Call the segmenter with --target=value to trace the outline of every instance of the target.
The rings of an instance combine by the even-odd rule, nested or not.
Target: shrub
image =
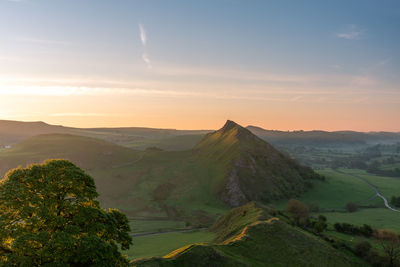
[[[354,249],[356,254],[361,257],[364,257],[368,255],[372,247],[370,243],[367,241],[361,241],[356,244],[355,245]]]
[[[349,212],[353,212],[357,211],[358,207],[358,205],[352,202],[350,202],[346,204],[346,210]]]

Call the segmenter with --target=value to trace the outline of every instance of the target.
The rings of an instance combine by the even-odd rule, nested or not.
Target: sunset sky
[[[48,123],[82,127],[109,126],[138,126],[185,129],[217,129],[229,118],[243,125],[256,125],[268,129],[293,130],[303,129],[379,131],[400,131],[400,1],[287,1],[211,0],[206,1],[104,0],[0,0],[0,119],[31,121],[44,121]]]

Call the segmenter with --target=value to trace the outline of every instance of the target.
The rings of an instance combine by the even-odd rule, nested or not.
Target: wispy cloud
[[[337,37],[342,39],[353,40],[361,38],[364,33],[365,33],[365,29],[362,29],[357,26],[358,25],[350,24],[352,25],[348,25],[346,30],[343,31],[336,34]]]
[[[152,67],[151,61],[146,51],[147,41],[147,35],[146,31],[143,26],[142,24],[139,24],[140,39],[143,47],[144,51],[142,55],[142,59],[146,64],[149,69],[153,68]]]
[[[147,37],[146,32],[142,24],[139,24],[140,36],[141,41],[143,46],[146,46],[147,41]]]
[[[151,69],[152,65],[151,66],[151,62],[147,54],[145,53],[143,53],[142,56],[143,61],[146,63],[148,68]]]

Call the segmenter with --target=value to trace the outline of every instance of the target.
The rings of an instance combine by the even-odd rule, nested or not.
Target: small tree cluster
[[[354,247],[354,251],[356,255],[362,258],[373,266],[379,267],[383,266],[383,264],[386,260],[386,258],[378,253],[377,251],[373,249],[372,245],[367,241],[361,241],[357,243],[356,243]]]
[[[367,237],[373,236],[372,235],[374,231],[369,225],[365,224],[362,226],[358,226],[347,223],[335,223],[334,226],[335,230],[342,233],[353,235],[361,235]]]
[[[400,263],[400,236],[395,232],[393,230],[387,229],[381,230],[383,229],[379,229],[374,233],[374,237],[380,242],[381,246],[387,257],[388,262],[389,266],[398,266]]]
[[[287,205],[287,211],[290,213],[293,220],[296,225],[303,226],[307,225],[309,217],[310,212],[308,207],[305,204],[298,200],[294,199],[290,199]]]
[[[324,231],[327,227],[327,218],[324,216],[323,215],[319,215],[317,221],[312,221],[310,222],[310,226],[312,227],[315,232],[320,233]]]

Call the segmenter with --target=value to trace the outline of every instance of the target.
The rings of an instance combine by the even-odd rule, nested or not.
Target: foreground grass
[[[129,259],[148,258],[146,257],[164,256],[172,251],[184,246],[195,243],[206,243],[210,242],[215,238],[215,234],[211,232],[203,230],[197,230],[199,231],[176,233],[170,233],[137,237],[133,237],[133,246],[127,251],[123,251],[122,254],[128,255]]]

